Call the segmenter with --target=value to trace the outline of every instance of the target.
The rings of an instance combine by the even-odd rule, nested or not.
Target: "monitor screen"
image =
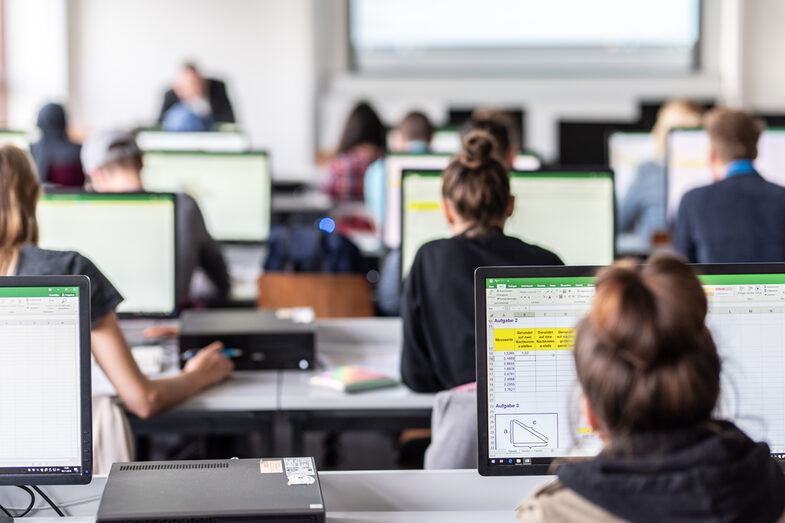
[[[446,154],[416,154],[394,153],[386,156],[385,162],[387,185],[385,210],[384,241],[389,248],[396,248],[401,246],[401,187],[402,173],[406,170],[436,170],[443,171],[448,165],[453,156]],[[533,171],[541,168],[541,160],[535,155],[527,153],[523,153],[516,156],[514,168],[518,171]]]
[[[477,274],[478,310],[478,360],[480,391],[485,411],[481,419],[481,470],[502,474],[544,473],[553,458],[568,456],[592,456],[601,448],[599,439],[580,415],[577,402],[580,392],[575,373],[573,355],[574,327],[589,310],[594,296],[594,270],[589,267],[561,267],[557,268],[491,268],[479,270]],[[723,362],[722,391],[716,415],[733,420],[754,439],[768,442],[774,455],[785,454],[785,404],[779,399],[785,396],[785,360],[781,351],[785,326],[785,265],[699,266],[698,270],[710,305],[707,322]]]
[[[511,173],[511,191],[515,198],[515,210],[505,225],[505,234],[517,237],[528,243],[538,245],[555,253],[568,265],[591,264],[606,264],[612,262],[614,254],[615,225],[613,175],[608,171],[535,171]],[[406,275],[420,246],[429,241],[450,236],[450,231],[442,210],[441,175],[440,171],[404,171],[402,187],[402,276]]]
[[[0,130],[0,145],[12,145],[29,152],[31,142],[30,137],[27,132],[23,131],[7,130]]]
[[[144,151],[161,150],[194,151],[230,152],[238,152],[249,151],[251,144],[247,136],[239,132],[174,132],[155,130],[143,130],[138,132],[136,138],[138,146]]]
[[[143,182],[147,190],[163,192],[185,192],[196,200],[203,214],[208,230],[212,237],[219,241],[262,242],[269,238],[271,214],[271,180],[267,155],[261,152],[245,153],[217,153],[161,151],[149,151],[144,153]]]
[[[608,140],[608,155],[609,165],[614,172],[615,190],[618,201],[622,200],[627,193],[635,178],[639,166],[655,159],[656,153],[655,142],[650,132],[617,132],[610,133]]]
[[[125,298],[116,311],[122,314],[165,316],[175,314],[175,196],[170,194],[132,193],[101,193],[50,192],[42,195],[37,208],[40,247],[55,250],[74,250],[89,258]]]
[[[0,431],[0,485],[89,483],[91,475],[90,354],[89,283],[85,276],[65,277],[0,277],[0,411],[3,415],[3,427]]]
[[[681,198],[691,189],[711,184],[714,180],[709,167],[709,139],[705,131],[697,129],[681,130],[671,131],[668,139],[667,164],[667,192],[668,196],[667,209],[668,220],[674,220]],[[763,132],[758,144],[758,157],[755,161],[755,167],[766,180],[785,186],[785,128],[769,128]]]

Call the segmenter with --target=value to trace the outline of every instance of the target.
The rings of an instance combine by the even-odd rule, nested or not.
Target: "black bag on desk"
[[[364,273],[364,260],[357,246],[337,231],[327,232],[315,226],[293,226],[288,228],[283,226],[273,226],[270,234],[267,259],[264,264],[264,271],[310,272],[321,273]]]

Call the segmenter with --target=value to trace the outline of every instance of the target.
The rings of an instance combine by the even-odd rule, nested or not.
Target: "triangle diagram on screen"
[[[548,442],[548,438],[533,428],[517,420],[512,420],[510,426],[510,436],[512,445],[518,447],[540,447],[547,446]]]

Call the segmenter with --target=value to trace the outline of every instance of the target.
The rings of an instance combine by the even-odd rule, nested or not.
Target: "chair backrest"
[[[258,279],[258,289],[257,308],[272,309],[292,307],[312,307],[317,318],[373,317],[374,312],[371,289],[365,275],[355,274],[290,273],[282,272],[266,272]]]

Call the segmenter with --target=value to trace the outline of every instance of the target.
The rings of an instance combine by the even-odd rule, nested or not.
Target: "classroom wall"
[[[249,132],[254,146],[271,150],[274,175],[279,178],[309,176],[312,170],[313,146],[314,95],[316,76],[314,61],[314,0],[234,0],[230,2],[209,0],[68,0],[70,99],[75,123],[90,128],[145,125],[155,122],[163,96],[182,61],[192,59],[207,73],[225,80],[240,124]]]
[[[785,113],[785,66],[782,62],[782,58],[785,54],[785,3],[781,0],[747,0],[744,4],[744,40],[745,44],[743,53],[744,95],[747,105],[757,110]]]
[[[8,127],[18,129],[31,129],[34,125],[38,111],[43,104],[49,101],[65,101],[68,97],[67,45],[66,6],[67,0],[5,0],[6,52],[8,100]]]
[[[481,79],[467,75],[451,78],[427,78],[358,76],[348,70],[346,0],[39,0],[6,0],[8,34],[9,122],[12,127],[33,127],[38,107],[48,99],[67,100],[75,123],[90,128],[112,125],[134,126],[149,123],[156,117],[162,95],[181,60],[189,58],[201,63],[206,72],[226,78],[238,115],[257,147],[271,149],[276,178],[315,178],[314,150],[334,148],[347,110],[360,98],[370,99],[388,122],[394,122],[410,107],[420,107],[438,121],[450,105],[486,103],[526,107],[528,145],[552,159],[557,151],[557,123],[560,118],[634,118],[638,99],[674,96],[718,97],[740,102],[754,109],[785,112],[785,70],[776,60],[785,54],[785,3],[780,0],[704,0],[703,71],[699,74],[667,78],[506,77]]]

